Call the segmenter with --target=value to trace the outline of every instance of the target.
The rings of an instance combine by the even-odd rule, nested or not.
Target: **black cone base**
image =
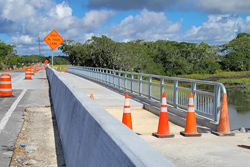
[[[156,133],[152,133],[152,135],[158,138],[172,138],[176,135],[173,134],[165,135],[160,135]]]
[[[227,133],[223,134],[225,133],[221,133],[213,131],[211,133],[218,136],[235,136],[235,133]]]
[[[188,134],[183,131],[181,131],[180,134],[185,137],[199,137],[203,134],[200,133],[194,134]]]

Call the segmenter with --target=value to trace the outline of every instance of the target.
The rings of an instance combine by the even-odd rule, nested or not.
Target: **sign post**
[[[52,69],[53,67],[53,50],[57,48],[64,40],[59,34],[56,30],[54,30],[50,32],[44,39],[45,42],[51,47],[52,51]]]

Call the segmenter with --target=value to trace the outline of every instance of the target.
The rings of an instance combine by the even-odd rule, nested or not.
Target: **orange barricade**
[[[30,68],[26,68],[25,73],[25,79],[32,79],[31,75],[32,75],[31,69]]]
[[[0,96],[12,96],[12,88],[11,79],[11,75],[9,74],[1,74],[0,81]]]

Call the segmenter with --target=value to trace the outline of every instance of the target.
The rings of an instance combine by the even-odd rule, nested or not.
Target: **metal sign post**
[[[53,49],[52,51],[52,69],[53,67]]]

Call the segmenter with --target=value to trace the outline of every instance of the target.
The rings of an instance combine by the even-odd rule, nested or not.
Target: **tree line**
[[[249,53],[250,45],[250,34],[244,33],[239,33],[237,37],[226,44],[222,45],[216,45],[212,46],[203,42],[199,44],[194,43],[170,41],[166,40],[160,40],[153,42],[142,40],[138,40],[127,42],[116,42],[105,36],[98,37],[94,36],[83,44],[72,40],[67,40],[58,48],[64,53],[69,56],[69,60],[72,65],[79,66],[83,66],[98,67],[137,72],[172,76],[184,74],[193,74],[197,73],[201,74],[206,73],[212,74],[222,70],[225,71],[245,71],[250,70],[250,58],[249,60],[250,52]]]
[[[34,54],[30,55],[23,55],[21,56],[17,55],[17,51],[13,48],[15,48],[15,45],[13,45],[7,44],[0,40],[0,69],[5,68],[9,68],[14,66],[17,67],[27,66],[41,62],[44,62],[47,58],[51,63],[51,56],[47,57],[46,57],[43,55]],[[69,57],[65,56],[55,56],[53,60],[54,60],[54,64],[61,65],[70,64],[69,59]]]

